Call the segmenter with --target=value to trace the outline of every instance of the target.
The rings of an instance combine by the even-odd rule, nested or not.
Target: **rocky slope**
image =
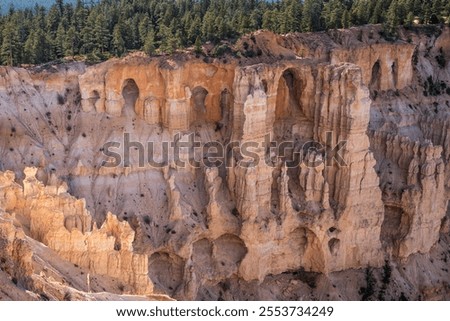
[[[399,30],[400,39],[393,43],[383,39],[379,25],[322,33],[276,36],[263,30],[243,38],[235,45],[243,57],[203,58],[186,54],[167,57],[148,58],[135,55],[91,66],[75,63],[27,69],[0,68],[0,130],[1,134],[0,237],[2,244],[0,281],[3,299],[49,298],[54,299],[109,299],[128,298],[124,293],[148,298],[203,299],[292,299],[389,299],[449,299],[449,226],[447,209],[449,169],[450,29],[434,27]],[[221,166],[212,166],[209,158],[218,155],[215,147],[225,146]],[[368,292],[367,279],[375,279],[374,294]],[[194,148],[192,139],[208,148]],[[283,154],[276,151],[279,145],[284,146]],[[180,146],[179,159],[173,149]]]

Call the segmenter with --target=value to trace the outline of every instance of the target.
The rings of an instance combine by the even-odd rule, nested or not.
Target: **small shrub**
[[[390,265],[388,260],[385,260],[385,265],[384,263],[383,269],[382,280],[383,284],[389,284],[391,279],[392,269]]]
[[[219,122],[216,122],[215,125],[215,132],[216,132],[220,131],[223,127],[223,124]]]
[[[418,62],[418,52],[419,51],[415,50],[412,58],[414,66],[417,66]]]
[[[401,292],[399,299],[399,301],[409,301],[409,299],[405,296],[404,292]]]
[[[375,292],[375,284],[376,282],[373,273],[372,268],[368,267],[365,272],[365,276],[366,286],[360,288],[359,293],[362,297],[360,298],[364,301],[368,301],[371,299]]]
[[[255,57],[256,55],[256,53],[251,49],[249,50],[247,50],[243,52],[244,57],[249,58]]]
[[[445,55],[444,57],[442,46],[439,51],[439,56],[438,54],[435,58],[438,64],[442,69],[445,68],[446,64],[446,62]]]
[[[65,99],[61,94],[57,94],[57,101],[59,105],[63,105],[65,103]]]
[[[214,57],[221,57],[225,55],[226,54],[230,54],[232,53],[232,49],[227,45],[225,44],[221,44],[223,45],[216,46],[213,51],[212,54]]]
[[[424,85],[425,90],[424,93],[425,96],[437,96],[441,94],[441,90],[442,84],[439,82],[438,81],[434,82],[432,78],[432,76],[429,76],[425,82]]]

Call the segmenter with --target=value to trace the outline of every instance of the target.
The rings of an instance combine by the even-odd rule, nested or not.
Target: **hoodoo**
[[[411,299],[449,299],[448,249],[450,242],[448,213],[450,136],[450,28],[400,29],[398,41],[385,40],[378,25],[325,32],[279,35],[263,30],[241,38],[233,49],[259,53],[248,57],[209,57],[187,53],[152,57],[137,54],[92,65],[76,62],[24,69],[0,67],[0,245],[0,285],[0,298],[37,299],[43,295],[56,299],[113,299],[125,294],[154,299],[296,300],[301,299],[360,299],[367,268],[381,281],[383,266],[392,268],[392,283],[382,291],[386,298],[397,299],[401,293]]]

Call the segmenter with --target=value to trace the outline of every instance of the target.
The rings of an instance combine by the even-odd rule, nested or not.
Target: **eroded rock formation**
[[[134,253],[132,244],[135,233],[127,222],[120,222],[109,212],[105,221],[99,229],[92,222],[92,217],[86,209],[84,200],[78,200],[67,193],[67,186],[45,186],[35,178],[37,168],[27,168],[25,170],[25,178],[23,182],[23,188],[14,182],[14,173],[8,171],[0,174],[2,183],[0,190],[3,197],[1,205],[5,204],[3,209],[11,214],[20,222],[23,229],[29,231],[29,236],[53,249],[61,258],[79,266],[87,268],[94,274],[105,275],[118,279],[127,287],[127,291],[136,294],[150,294],[152,290],[152,285],[148,277],[148,257],[144,255]],[[27,274],[21,272],[23,263],[16,268],[15,274]],[[13,238],[20,240],[23,236],[13,234]],[[21,246],[14,246],[13,250],[17,247],[21,252]],[[18,257],[23,260],[18,254],[11,257]]]
[[[251,58],[198,58],[188,55],[148,58],[133,55],[88,67],[81,63],[53,66],[46,70],[0,69],[0,118],[2,142],[1,206],[5,213],[15,213],[14,220],[28,236],[51,247],[60,257],[92,272],[119,280],[133,293],[147,294],[153,291],[181,299],[268,299],[359,298],[358,290],[364,280],[362,269],[369,267],[377,269],[390,262],[396,282],[386,293],[394,300],[403,292],[411,298],[448,298],[449,273],[440,261],[448,258],[447,220],[448,186],[450,64],[441,62],[450,60],[449,29],[399,30],[400,40],[391,43],[380,37],[380,25],[321,33],[278,36],[262,31],[239,40],[235,48],[258,53]],[[416,265],[433,271],[432,275],[417,277]],[[352,287],[343,280],[349,276],[356,280]],[[180,147],[178,158],[173,152],[174,145]],[[193,149],[196,142],[209,148]],[[26,261],[12,261],[17,263],[25,269]],[[224,146],[222,154],[212,147]]]

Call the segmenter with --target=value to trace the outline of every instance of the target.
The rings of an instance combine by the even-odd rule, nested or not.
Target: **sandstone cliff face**
[[[0,268],[2,272],[10,275],[14,283],[26,287],[30,285],[30,277],[32,273],[32,261],[31,259],[32,253],[25,239],[25,235],[23,231],[14,226],[12,219],[6,214],[2,212],[2,216],[0,220],[0,241],[2,250],[0,254]]]
[[[220,121],[222,117],[222,95],[232,89],[228,86],[233,83],[234,66],[217,63],[206,64],[201,62],[192,62],[181,68],[178,62],[169,59],[163,63],[155,60],[146,62],[146,67],[142,69],[142,62],[137,63],[126,59],[121,61],[110,61],[91,69],[79,77],[81,100],[83,111],[88,112],[94,110],[98,112],[105,112],[111,115],[120,116],[138,117],[153,125],[163,125],[172,131],[177,130],[187,130],[195,122],[201,123],[211,121]]]
[[[315,141],[325,146],[334,142],[327,142],[327,132],[333,133],[335,142],[347,141],[347,145],[341,152],[347,167],[333,163],[329,167],[322,164],[313,168],[308,167],[304,161],[297,170],[287,169],[285,164],[277,162],[274,169],[268,166],[232,168],[234,179],[229,188],[238,200],[237,207],[244,220],[241,234],[249,251],[241,265],[241,272],[246,279],[262,279],[268,274],[277,274],[289,269],[305,268],[317,272],[329,272],[367,265],[379,265],[382,260],[382,254],[379,236],[383,215],[381,196],[378,186],[378,179],[373,168],[375,164],[369,148],[369,141],[366,135],[370,105],[368,91],[363,88],[360,70],[354,66],[345,64],[317,68],[294,62],[270,70],[274,75],[267,80],[258,77],[268,74],[262,70],[251,72],[248,67],[239,76],[239,83],[249,81],[254,93],[242,93],[243,104],[235,104],[234,113],[244,113],[243,124],[234,123],[236,133],[242,128],[242,136],[234,137],[242,142],[262,141],[262,135],[270,134],[280,144],[284,141],[296,142],[297,148],[309,141]],[[300,85],[297,92],[287,84],[290,77],[294,77],[293,82]],[[284,102],[278,95],[281,91],[289,98]],[[348,96],[328,97],[334,93],[344,93]],[[261,159],[265,158],[265,149],[259,151]],[[261,83],[267,83],[268,90],[266,94]],[[291,99],[298,93],[298,102]],[[360,211],[362,207],[367,207],[362,216]],[[318,154],[307,157],[323,157]],[[370,194],[373,201],[366,200]],[[258,122],[254,121],[259,117],[263,119]],[[236,95],[237,102],[241,95]],[[266,249],[274,249],[272,253]]]
[[[88,268],[91,273],[99,275],[106,275],[117,279],[124,283],[127,292],[138,294],[150,294],[152,290],[152,285],[148,277],[148,256],[133,253],[134,232],[127,222],[119,222],[116,217],[109,213],[99,230],[92,223],[92,218],[85,208],[84,200],[78,200],[68,194],[65,186],[45,186],[35,178],[37,168],[26,168],[23,188],[14,182],[14,173],[8,171],[0,174],[2,183],[0,190],[2,197],[0,204],[4,210],[8,212],[20,221],[23,228],[29,232],[29,236],[38,241],[43,243],[53,250],[63,259],[82,267]],[[5,247],[7,253],[15,261],[14,276],[20,280],[29,276],[31,268],[31,250],[26,251],[22,245],[14,243],[19,242],[26,244],[23,232],[11,233],[11,224],[5,234],[6,241],[11,244],[11,248]],[[4,223],[5,228],[9,227]]]
[[[416,252],[427,253],[438,240],[442,221],[447,209],[447,202],[445,182],[445,164],[442,158],[442,146],[435,146],[429,141],[422,144],[418,141],[412,142],[409,138],[390,135],[379,132],[374,132],[374,145],[382,149],[375,154],[380,158],[387,157],[378,167],[378,171],[384,171],[382,181],[383,198],[386,208],[382,232],[383,239],[387,242],[391,241],[396,255],[400,257],[405,258]]]
[[[49,246],[61,257],[96,274],[119,279],[131,293],[163,293],[179,299],[326,299],[322,293],[331,293],[332,298],[358,299],[359,283],[351,289],[343,280],[350,275],[361,281],[364,274],[353,269],[379,268],[388,260],[393,266],[397,285],[388,291],[393,299],[403,291],[413,298],[446,298],[449,275],[437,262],[447,256],[448,240],[444,234],[448,197],[448,120],[450,68],[440,57],[450,61],[449,28],[426,34],[422,31],[400,30],[401,40],[391,43],[382,39],[378,25],[361,28],[324,33],[277,36],[263,31],[241,39],[236,46],[262,53],[253,58],[202,59],[186,56],[147,58],[131,56],[88,67],[81,64],[54,66],[47,70],[0,69],[1,165],[5,171],[1,177],[1,207],[8,213],[15,213],[15,220],[30,237]],[[182,165],[171,152],[166,158],[163,150],[188,143],[192,136],[201,144],[213,142],[226,146],[223,162],[219,167]],[[181,159],[192,163],[214,154],[213,150],[181,148]],[[107,167],[106,142],[119,142],[111,148],[121,156],[118,166]],[[414,264],[434,271],[432,276],[415,279]],[[252,146],[251,154],[236,146]],[[286,147],[283,155],[276,152],[279,145]],[[268,136],[273,145],[264,145]],[[433,265],[424,258],[432,256]]]

